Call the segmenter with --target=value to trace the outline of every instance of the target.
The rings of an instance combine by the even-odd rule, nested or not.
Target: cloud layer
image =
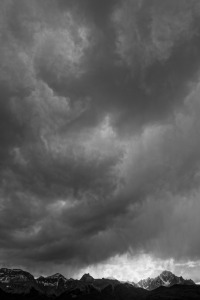
[[[179,261],[199,261],[200,240],[198,232],[200,207],[199,200],[200,166],[199,118],[200,108],[199,56],[200,12],[199,1],[153,0],[99,1],[45,1],[34,0],[28,1],[3,0],[0,4],[0,104],[0,258],[2,264],[22,267],[45,273],[62,269],[69,276],[82,268],[100,263],[112,257],[129,252],[133,257],[144,253],[163,260],[172,259]]]

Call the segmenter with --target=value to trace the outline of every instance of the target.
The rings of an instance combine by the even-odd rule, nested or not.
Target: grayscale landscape
[[[114,299],[118,300],[151,299],[200,299],[200,79],[200,0],[0,0],[0,299]]]

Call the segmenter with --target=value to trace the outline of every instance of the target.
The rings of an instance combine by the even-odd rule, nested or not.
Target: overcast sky
[[[25,268],[34,274],[50,274],[61,271],[66,277],[77,277],[89,270],[94,277],[113,276],[122,279],[136,280],[156,274],[166,268],[200,282],[200,65],[200,0],[20,0],[0,0],[0,214],[0,266]]]

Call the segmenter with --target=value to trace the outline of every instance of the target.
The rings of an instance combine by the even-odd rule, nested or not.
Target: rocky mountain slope
[[[27,293],[29,292],[31,288],[38,288],[37,283],[34,278],[31,274],[25,271],[18,269],[13,269],[1,268],[0,271],[0,287],[7,292],[14,293]]]

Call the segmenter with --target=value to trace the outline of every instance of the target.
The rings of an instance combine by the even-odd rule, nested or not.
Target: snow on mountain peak
[[[138,286],[148,290],[152,290],[160,286],[171,286],[176,284],[180,284],[191,285],[196,284],[191,280],[186,280],[182,278],[184,277],[178,277],[171,272],[165,270],[158,276],[154,278],[149,278],[142,280],[141,279],[138,283]]]

